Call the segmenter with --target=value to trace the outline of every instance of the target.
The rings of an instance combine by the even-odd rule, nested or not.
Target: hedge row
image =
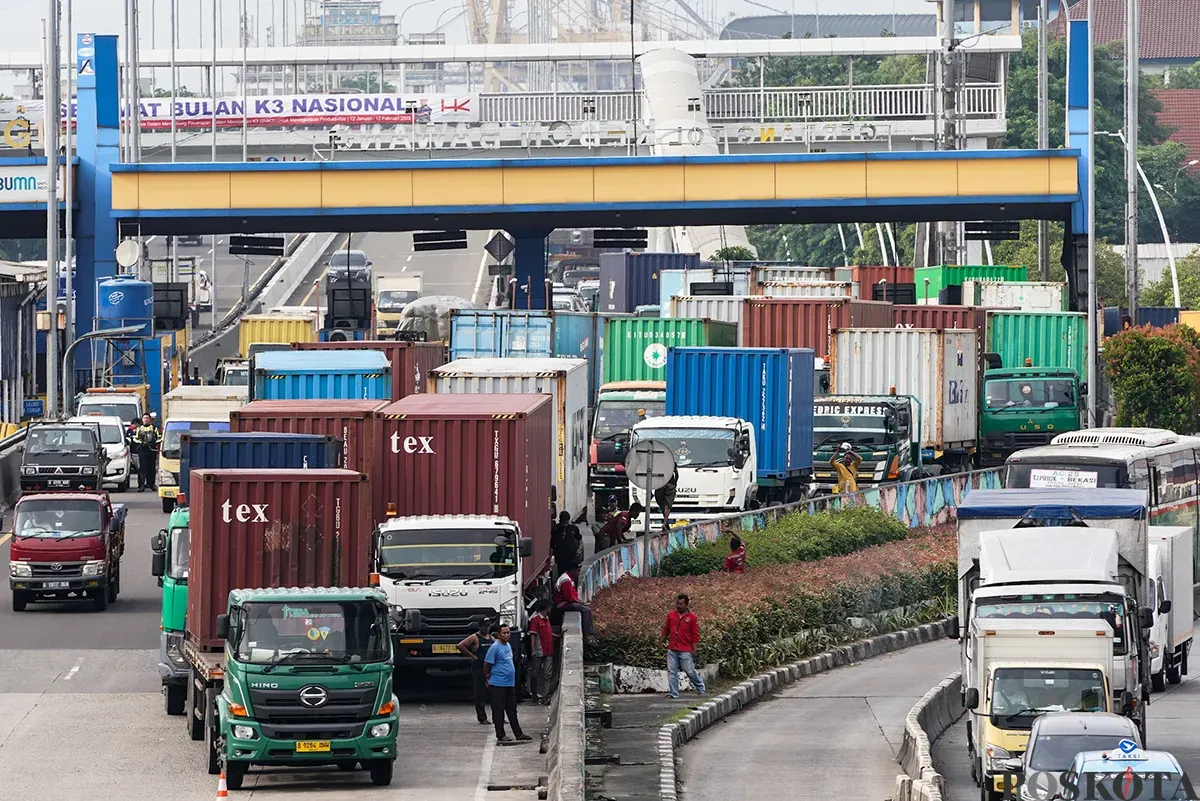
[[[859,507],[832,512],[788,514],[758,531],[748,532],[739,535],[746,549],[748,567],[755,568],[771,565],[815,561],[829,557],[850,554],[867,547],[906,539],[912,532],[903,523],[875,508]],[[729,549],[730,536],[718,541],[672,552],[663,559],[656,572],[660,576],[697,576],[721,570]]]
[[[697,663],[722,662],[722,675],[741,677],[771,663],[770,646],[790,637],[801,637],[815,629],[843,627],[849,617],[862,617],[928,600],[952,598],[956,584],[956,541],[952,532],[938,530],[897,542],[871,547],[849,555],[808,562],[766,566],[739,576],[719,573],[690,577],[626,578],[599,593],[592,604],[596,622],[596,635],[588,645],[587,659],[594,661],[662,668],[665,655],[658,635],[678,593],[688,594],[702,627]]]

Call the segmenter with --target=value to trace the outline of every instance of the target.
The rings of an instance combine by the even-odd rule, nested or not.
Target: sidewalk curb
[[[806,677],[920,644],[927,643],[946,637],[951,617],[936,622],[851,643],[800,661],[766,671],[743,681],[732,689],[711,699],[678,722],[662,726],[659,731],[658,748],[660,770],[659,801],[679,801],[676,767],[676,749],[719,721],[737,712],[778,689]]]

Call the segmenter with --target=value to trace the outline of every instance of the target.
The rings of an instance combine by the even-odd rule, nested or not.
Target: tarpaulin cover
[[[1029,517],[1042,520],[1099,519],[1127,518],[1132,519],[1146,519],[1148,511],[1148,494],[1145,490],[1123,489],[1063,489],[1038,488],[1032,489],[976,490],[969,493],[957,507],[957,518],[962,519],[1005,519]]]

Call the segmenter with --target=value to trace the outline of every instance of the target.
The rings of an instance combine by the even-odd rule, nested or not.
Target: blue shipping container
[[[814,352],[810,349],[690,347],[668,349],[666,415],[705,415],[737,417],[755,426],[759,478],[782,480],[812,469],[813,428]]]
[[[207,432],[199,431],[181,435],[180,486],[188,492],[190,469],[322,469],[338,467],[342,451],[341,441],[333,437],[314,434],[268,433],[259,432],[237,433],[215,431]]]
[[[1149,325],[1154,328],[1160,328],[1179,323],[1179,307],[1139,307],[1137,315],[1137,326]],[[1103,335],[1107,337],[1118,333],[1121,329],[1121,317],[1128,315],[1128,308],[1105,307],[1103,311]]]
[[[368,399],[375,400],[390,400],[392,392],[391,364],[382,351],[368,350],[332,350],[328,351],[303,351],[269,352],[258,354],[255,359],[253,380],[254,400]]]
[[[660,299],[660,276],[662,271],[670,269],[698,269],[700,265],[699,254],[655,253],[603,253],[600,257],[600,291],[597,311],[604,313],[632,313],[638,306],[657,305]]]

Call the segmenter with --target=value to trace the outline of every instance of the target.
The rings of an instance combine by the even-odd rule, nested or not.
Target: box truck
[[[211,385],[182,385],[163,396],[164,423],[157,475],[157,486],[163,512],[169,514],[175,506],[180,487],[181,436],[192,431],[230,431],[230,414],[247,403],[247,387]]]
[[[1194,598],[1192,580],[1193,548],[1193,529],[1189,526],[1150,526],[1150,588],[1153,598],[1154,625],[1150,634],[1150,668],[1153,691],[1164,691],[1167,684],[1179,684],[1182,676],[1188,674],[1190,649],[1193,639]]]

